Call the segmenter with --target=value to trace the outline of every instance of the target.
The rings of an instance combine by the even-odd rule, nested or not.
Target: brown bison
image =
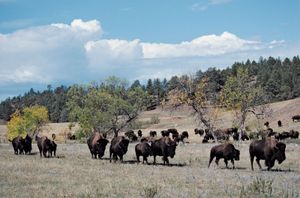
[[[278,140],[282,140],[286,139],[290,137],[290,133],[288,132],[283,132],[281,133],[277,133],[274,137]]]
[[[91,137],[88,138],[87,143],[91,154],[93,159],[94,158],[97,159],[97,154],[99,159],[101,159],[104,155],[106,147],[109,141],[105,138],[103,136],[100,132],[96,132],[92,134]]]
[[[130,131],[125,132],[125,136],[128,137],[128,138],[130,142],[134,142],[138,140],[138,138],[134,132],[133,130],[128,130]]]
[[[175,154],[177,143],[170,138],[168,137],[163,137],[161,138],[153,141],[151,146],[154,158],[153,164],[157,163],[156,162],[156,156],[163,156],[163,162],[165,165],[165,163],[169,164],[168,156],[169,158],[169,155],[172,159],[175,155]]]
[[[280,120],[277,121],[278,127],[282,127],[282,121]]]
[[[178,129],[172,128],[167,130],[170,131],[168,132],[172,134],[172,137],[173,139],[178,138],[179,134],[177,130]]]
[[[113,156],[115,162],[117,159],[117,157],[119,157],[121,162],[123,162],[123,155],[125,155],[127,153],[129,142],[130,141],[123,136],[117,136],[112,139],[110,147],[110,163],[111,161],[111,157]]]
[[[167,130],[162,130],[161,133],[162,137],[169,137],[170,132]]]
[[[18,136],[16,137],[12,140],[12,144],[14,149],[14,152],[17,156],[18,154],[22,154],[24,153],[24,149],[25,141],[22,136]]]
[[[197,136],[198,133],[201,137],[204,133],[204,130],[203,129],[199,129],[195,128],[194,131]]]
[[[135,147],[135,151],[138,163],[139,161],[140,163],[139,157],[142,156],[143,156],[143,162],[142,162],[144,165],[144,161],[148,164],[147,158],[148,156],[152,156],[153,155],[151,147],[151,143],[147,142],[142,142],[138,144]]]
[[[249,147],[250,158],[251,164],[251,169],[254,170],[253,167],[253,163],[254,157],[256,157],[256,161],[260,169],[262,169],[262,168],[259,161],[261,160],[265,160],[265,164],[268,168],[269,171],[274,165],[276,159],[280,165],[286,158],[285,154],[285,150],[286,146],[284,143],[280,142],[274,138],[266,138],[268,139],[260,140],[256,140],[251,143]]]
[[[21,154],[25,153],[26,154],[30,154],[32,149],[32,138],[27,134],[25,138],[21,137],[23,136],[18,136],[13,139],[12,142],[13,147],[15,152],[15,154]]]
[[[38,148],[40,153],[40,157],[42,157],[42,153],[44,157],[50,157],[51,151],[53,151],[53,143],[52,145],[50,138],[49,140],[46,136],[38,137],[40,136],[36,136],[36,140]]]
[[[174,140],[177,142],[178,142],[182,141],[180,142],[184,143],[184,139],[187,138],[188,140],[189,135],[187,131],[183,131],[177,138],[176,136]]]
[[[142,136],[142,132],[143,131],[139,130],[138,130],[137,134],[138,132],[138,137],[141,138]]]
[[[298,139],[299,137],[299,132],[298,131],[290,130],[289,134],[292,140],[293,139]]]
[[[300,120],[300,115],[294,115],[292,118],[293,122],[298,121]]]
[[[150,137],[154,137],[157,136],[157,132],[155,131],[151,131],[149,132],[150,136]]]
[[[213,146],[210,152],[210,158],[209,162],[208,167],[209,168],[212,161],[216,156],[216,160],[215,161],[218,166],[219,159],[224,158],[224,161],[226,165],[226,168],[228,168],[228,160],[230,160],[233,166],[233,168],[235,168],[234,164],[234,160],[236,160],[238,161],[240,157],[240,151],[236,149],[235,148],[232,144],[228,143],[224,143],[224,144]]]
[[[51,144],[50,149],[50,155],[52,158],[53,153],[55,157],[56,155],[57,144],[53,141],[55,140],[50,140],[50,146]]]

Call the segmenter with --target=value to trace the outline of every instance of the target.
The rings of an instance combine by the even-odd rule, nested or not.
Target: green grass
[[[169,160],[172,166],[163,166],[161,157],[157,158],[158,165],[145,165],[134,163],[134,144],[130,144],[128,152],[124,157],[125,163],[111,163],[107,160],[109,144],[103,160],[91,159],[87,144],[59,144],[57,153],[60,157],[50,159],[40,158],[39,154],[33,155],[14,155],[11,144],[0,144],[0,197],[300,197],[300,147],[295,144],[287,144],[286,160],[280,165],[276,164],[273,171],[260,171],[255,163],[255,170],[251,172],[248,151],[249,142],[236,145],[241,151],[241,160],[235,163],[236,169],[225,169],[225,164],[221,160],[219,168],[213,163],[209,169],[207,168],[210,149],[214,144],[206,144],[192,143],[178,146],[175,157]],[[37,147],[33,144],[33,152],[37,152]],[[150,157],[149,162],[154,158]]]

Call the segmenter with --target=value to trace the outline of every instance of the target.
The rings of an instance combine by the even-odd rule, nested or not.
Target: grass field
[[[221,160],[219,168],[213,163],[211,167],[207,169],[210,148],[214,145],[197,143],[181,144],[177,147],[175,158],[169,160],[172,166],[136,164],[134,150],[135,143],[130,143],[128,153],[124,156],[125,163],[108,163],[108,149],[103,160],[91,159],[87,144],[58,144],[58,158],[40,158],[36,144],[33,145],[33,155],[14,155],[11,144],[0,144],[0,197],[300,197],[300,152],[299,139],[294,143],[287,143],[286,160],[280,165],[276,164],[270,172],[264,170],[260,171],[255,163],[255,171],[251,172],[248,151],[250,141],[234,145],[241,151],[241,160],[236,162],[236,169],[225,169],[225,164]],[[162,163],[162,159],[158,157],[158,163]],[[148,162],[154,161],[151,156]]]

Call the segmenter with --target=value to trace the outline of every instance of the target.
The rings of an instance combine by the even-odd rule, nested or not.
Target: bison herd
[[[256,133],[257,136],[247,134],[243,132],[238,132],[238,128],[231,128],[212,130],[204,129],[196,129],[193,131],[203,137],[203,143],[207,143],[211,140],[225,141],[227,142],[211,147],[208,169],[215,157],[215,163],[218,165],[220,159],[223,159],[227,169],[228,167],[228,161],[230,161],[235,169],[234,162],[240,160],[240,151],[227,141],[232,137],[233,140],[248,140],[253,138],[258,139],[251,142],[249,149],[251,168],[253,170],[254,157],[260,169],[261,169],[260,160],[264,160],[268,171],[274,166],[276,160],[280,164],[286,159],[285,152],[286,146],[281,140],[288,138],[299,138],[299,132],[292,130],[288,132],[283,131],[282,133],[275,132],[271,129],[268,122],[264,123],[267,129]],[[180,142],[185,143],[189,136],[188,132],[186,131],[179,133],[178,130],[173,128],[173,129],[162,130],[159,139],[156,131],[150,131],[148,136],[144,138],[142,131],[140,130],[135,134],[133,130],[129,130],[122,136],[116,136],[112,138],[109,149],[109,161],[123,161],[123,156],[127,153],[129,144],[131,142],[138,142],[135,146],[136,161],[139,162],[142,155],[142,163],[148,163],[148,157],[153,155],[153,164],[156,164],[156,157],[161,156],[164,165],[169,165],[169,157],[172,158],[175,156],[177,146]],[[87,140],[87,142],[92,158],[98,159],[96,158],[102,159],[105,153],[106,147],[109,142],[105,134],[95,131]],[[40,157],[49,157],[56,156],[56,151],[57,145],[54,141],[55,135],[52,136],[52,140],[45,136],[40,136],[35,133],[35,140],[39,149]],[[30,154],[32,149],[32,138],[28,135],[24,138],[21,136],[15,137],[12,141],[15,155],[22,154]],[[294,116],[293,120],[300,120],[300,117]],[[278,126],[282,127],[282,121],[278,122]]]

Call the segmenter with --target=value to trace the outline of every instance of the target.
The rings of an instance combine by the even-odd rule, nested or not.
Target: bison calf
[[[261,160],[265,160],[265,164],[268,168],[269,171],[274,165],[276,159],[280,165],[286,158],[285,153],[285,151],[286,145],[283,143],[273,138],[267,138],[269,139],[257,140],[252,142],[249,147],[251,166],[252,171],[254,170],[253,167],[253,163],[254,157],[256,157],[256,161],[260,169],[262,169],[262,168],[259,161]]]
[[[216,160],[215,161],[218,166],[218,163],[221,158],[224,158],[224,161],[226,165],[226,168],[228,168],[228,160],[231,160],[232,165],[233,163],[233,168],[235,168],[234,164],[234,160],[239,160],[240,152],[239,150],[235,149],[235,148],[232,144],[228,143],[224,143],[226,144],[217,145],[213,147],[212,148],[210,152],[210,158],[209,162],[208,167],[209,168],[212,161],[216,156]]]
[[[143,165],[145,160],[148,165],[147,157],[150,156],[152,156],[153,155],[150,143],[146,142],[144,142],[137,144],[135,147],[135,151],[138,163],[139,161],[140,163],[139,157],[142,156],[143,156],[143,160],[142,164],[143,162]]]

